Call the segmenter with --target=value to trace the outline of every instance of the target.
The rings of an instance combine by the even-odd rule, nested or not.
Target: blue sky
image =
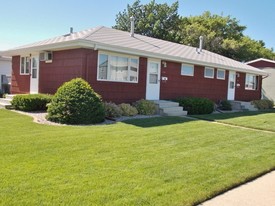
[[[69,32],[69,28],[73,26],[74,32],[101,25],[109,27],[115,25],[115,18],[117,13],[124,10],[128,4],[132,4],[135,0],[56,0],[38,1],[30,0],[26,1],[10,0],[0,0],[0,50],[4,50],[41,40],[65,34]],[[247,26],[245,34],[256,40],[262,40],[266,43],[266,47],[275,49],[275,1],[273,0],[217,0],[179,0],[179,9],[178,13],[182,16],[199,15],[206,11],[210,11],[211,13],[225,16],[229,15],[239,20],[241,25]],[[157,4],[166,2],[170,4],[176,0],[156,0]],[[141,0],[141,3],[147,3],[151,0]]]

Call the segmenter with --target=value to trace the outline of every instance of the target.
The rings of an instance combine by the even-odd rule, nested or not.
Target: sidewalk
[[[253,181],[240,186],[227,192],[207,201],[198,206],[270,206],[275,205],[275,171],[273,171]]]

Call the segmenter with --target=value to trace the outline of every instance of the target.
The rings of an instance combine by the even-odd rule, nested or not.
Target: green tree
[[[125,31],[130,31],[130,18],[132,15],[135,19],[135,33],[166,40],[174,42],[181,42],[178,35],[180,20],[178,13],[178,9],[179,3],[177,1],[170,6],[166,3],[162,4],[158,4],[153,0],[147,4],[141,4],[140,0],[136,0],[132,5],[127,4],[127,8],[123,12],[119,12],[116,17],[116,24],[113,28]]]

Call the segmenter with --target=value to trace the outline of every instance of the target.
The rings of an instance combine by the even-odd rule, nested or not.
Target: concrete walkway
[[[247,183],[227,192],[207,201],[199,205],[202,206],[275,206],[275,171],[267,174],[251,182]]]

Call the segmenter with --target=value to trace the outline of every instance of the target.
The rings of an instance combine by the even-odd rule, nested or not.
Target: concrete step
[[[5,98],[8,99],[12,100],[14,96],[15,96],[17,95],[7,94],[6,93]]]
[[[170,101],[162,100],[156,100],[153,102],[157,105],[158,111],[159,114],[165,116],[182,116],[187,115],[187,111],[183,111],[183,107],[181,107],[180,108],[179,103]]]
[[[11,106],[11,103],[12,99],[2,98],[0,98],[0,108],[5,108]]]
[[[232,110],[248,111],[255,111],[259,110],[250,102],[238,101],[230,101],[231,107],[232,105]]]

